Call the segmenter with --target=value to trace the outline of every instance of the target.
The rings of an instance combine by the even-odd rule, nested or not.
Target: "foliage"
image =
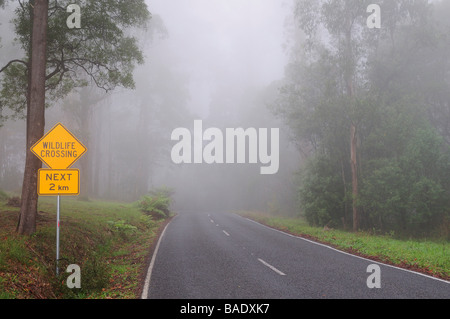
[[[128,32],[134,28],[144,28],[151,17],[144,0],[123,1],[114,1],[110,0],[94,1],[81,0],[77,2],[82,11],[82,28],[67,29],[66,21],[68,14],[65,8],[73,2],[69,0],[51,1],[49,7],[49,17],[47,37],[47,72],[46,81],[47,101],[51,102],[64,97],[75,88],[89,85],[89,81],[106,91],[112,90],[118,86],[129,88],[134,88],[133,71],[135,64],[143,62],[143,56],[138,46],[137,39]],[[17,59],[10,62],[7,67],[3,69],[3,76],[0,83],[0,106],[13,110],[15,116],[22,116],[26,105],[26,98],[29,61],[31,25],[30,11],[31,5],[30,1],[22,1],[17,9],[13,21],[18,41],[26,55],[23,59]]]
[[[291,62],[286,69],[286,76],[273,110],[287,122],[308,160],[301,170],[301,178],[298,196],[302,212],[311,225],[345,225],[349,217],[349,206],[355,203],[359,212],[359,227],[407,233],[422,236],[439,228],[441,223],[448,223],[450,210],[449,201],[450,195],[449,168],[450,162],[448,142],[448,117],[444,111],[448,106],[448,45],[445,22],[441,26],[436,19],[444,20],[442,13],[433,15],[433,6],[427,1],[383,1],[383,28],[374,31],[365,26],[367,15],[365,10],[370,2],[349,0],[337,1],[320,1],[297,0],[294,13],[295,24],[305,33],[306,40],[293,48]],[[354,177],[350,164],[349,139],[350,123],[357,129],[357,192],[352,192]],[[439,3],[438,8],[450,9]]]
[[[334,163],[327,158],[323,156],[316,158],[309,162],[306,169],[304,169],[302,176],[302,182],[299,191],[299,198],[303,208],[303,212],[307,220],[311,225],[322,226],[327,225],[335,227],[341,224],[344,211],[344,202],[345,194],[342,194],[342,179],[339,175],[339,170],[335,167]]]
[[[141,215],[139,219],[139,220],[141,227],[147,230],[151,230],[155,225],[155,221],[153,221],[151,217],[147,215]]]
[[[367,1],[317,1],[297,0],[294,15],[297,27],[305,33],[306,40],[292,49],[292,59],[286,70],[286,75],[273,111],[285,120],[294,134],[294,138],[309,161],[301,169],[301,179],[298,194],[301,210],[310,224],[323,226],[329,224],[338,226],[350,219],[349,208],[354,200],[359,212],[359,227],[407,233],[422,236],[439,228],[441,224],[448,223],[450,210],[449,202],[450,194],[448,131],[449,118],[445,111],[448,106],[448,40],[445,27],[440,26],[436,17],[443,14],[433,15],[433,6],[427,1],[383,1],[383,29],[371,30],[365,26]],[[354,174],[351,173],[349,143],[350,123],[356,128],[357,140],[358,192],[352,192]],[[438,2],[437,7],[449,9]]]
[[[170,214],[170,205],[172,200],[171,196],[173,192],[171,189],[165,188],[157,188],[159,189],[152,190],[149,195],[143,196],[139,202],[139,208],[144,212],[153,216],[157,218],[168,218]]]
[[[40,229],[32,236],[22,237],[15,233],[17,209],[4,209],[0,205],[0,298],[37,299],[132,298],[137,298],[141,277],[146,270],[145,261],[158,229],[162,224],[158,221],[151,221],[134,206],[130,204],[92,201],[84,202],[69,198],[63,199],[64,211],[61,221],[62,227],[60,249],[60,275],[55,277],[55,232],[56,204],[52,198],[44,198],[40,201],[39,214]],[[69,264],[78,264],[81,269],[81,289],[70,289],[65,285],[69,274],[64,271]],[[125,228],[126,236],[114,236],[120,232],[111,229],[116,225],[118,229]],[[112,225],[107,222],[114,218]]]
[[[0,201],[5,201],[9,198],[8,194],[3,191],[0,189]]]
[[[85,262],[80,265],[81,271],[81,288],[69,289],[66,284],[67,279],[70,275],[70,273],[63,272],[57,277],[51,278],[52,284],[56,296],[63,296],[64,299],[81,299],[93,294],[98,293],[106,289],[109,285],[109,281],[111,277],[111,268],[104,259],[104,256],[100,256],[92,252],[91,252]],[[66,260],[60,263],[61,269],[66,269],[69,264]]]
[[[125,220],[120,220],[116,221],[109,221],[107,222],[110,227],[112,231],[117,233],[121,236],[125,238],[126,237],[130,234],[134,233],[137,229],[137,227],[132,225],[125,222]]]
[[[448,195],[450,188],[450,184],[448,179],[450,167],[450,159],[448,149],[432,128],[425,130],[421,129],[416,131],[406,144],[404,151],[395,158],[373,159],[368,166],[368,173],[364,180],[364,184],[361,199],[361,203],[366,209],[367,224],[375,226],[382,230],[394,229],[412,232],[422,235],[438,227],[449,215],[450,209]],[[447,149],[447,152],[441,151]]]
[[[358,206],[363,209],[362,220],[362,227],[368,229],[376,228],[384,232],[394,231],[423,236],[431,232],[448,219],[450,211],[450,149],[438,134],[435,129],[413,119],[406,126],[398,125],[402,122],[397,119],[393,121],[384,120],[380,130],[372,130],[365,140],[362,157],[361,190],[358,199]],[[331,223],[335,227],[340,226],[343,219],[349,220],[346,208],[350,203],[351,194],[348,189],[352,188],[345,179],[346,172],[335,153],[323,153],[312,157],[302,170],[299,197],[302,210],[307,220],[313,225],[323,226]]]

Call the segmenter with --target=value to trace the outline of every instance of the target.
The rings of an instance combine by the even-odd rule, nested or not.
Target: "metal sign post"
[[[58,194],[57,199],[57,220],[56,239],[56,274],[58,277],[59,273],[59,251],[60,233],[60,197]]]
[[[72,196],[79,195],[80,184],[79,169],[69,169],[87,150],[85,146],[69,131],[59,122],[46,134],[29,149],[42,161],[51,169],[40,169],[38,172],[38,188],[37,193],[41,196],[52,196],[57,195],[56,256],[56,275],[59,276],[60,244],[60,196]]]

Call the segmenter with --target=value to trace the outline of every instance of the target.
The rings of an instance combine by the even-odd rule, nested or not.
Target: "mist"
[[[208,299],[383,298],[448,298],[450,221],[450,0],[441,0],[223,0],[152,0],[110,1],[73,0],[28,1],[0,0],[0,274],[0,298],[102,299],[127,298],[153,299],[169,317],[192,314],[268,313],[270,303],[218,303],[214,306],[181,302],[168,307],[158,299]]]
[[[81,199],[108,199],[134,201],[156,188],[165,187],[174,190],[174,210],[226,210],[243,209],[290,213],[295,210],[294,173],[298,166],[298,153],[289,140],[288,133],[283,124],[269,111],[268,104],[277,94],[277,82],[282,79],[287,61],[285,29],[286,20],[292,8],[291,1],[254,0],[250,1],[164,0],[147,2],[152,18],[146,30],[128,30],[130,34],[137,37],[145,59],[144,64],[137,66],[134,72],[135,89],[119,89],[109,92],[96,88],[92,80],[87,87],[74,90],[65,98],[49,104],[46,113],[46,132],[60,121],[88,148],[88,152],[73,166],[81,171]],[[170,139],[172,132],[178,128],[193,130],[195,120],[202,120],[205,128],[212,127],[223,129],[229,128],[280,129],[279,169],[276,174],[265,176],[260,174],[260,164],[243,163],[227,164],[175,164],[171,158],[171,149],[176,143]],[[1,180],[0,188],[18,192],[23,171],[25,134],[23,119],[7,121],[1,131],[5,136],[12,132],[17,141],[4,139],[4,174]],[[6,53],[2,59],[4,63],[18,55],[21,49],[13,38],[12,24],[2,23],[2,44]],[[1,13],[7,17],[14,9],[15,5],[10,4]]]
[[[448,2],[422,0],[408,7],[384,1],[380,28],[370,28],[366,2],[349,10],[342,2],[311,2],[304,0],[188,0],[159,0],[146,2],[152,17],[145,28],[136,26],[124,30],[124,35],[135,38],[144,60],[133,68],[134,88],[100,89],[92,76],[79,77],[88,85],[76,88],[58,98],[47,92],[46,131],[61,121],[89,150],[75,165],[81,172],[81,199],[101,199],[134,202],[156,188],[170,188],[173,193],[175,211],[191,210],[203,211],[253,210],[294,216],[303,215],[312,225],[343,227],[377,227],[388,230],[403,227],[433,229],[443,217],[448,203],[447,153],[450,140],[448,114]],[[0,129],[0,188],[19,194],[24,171],[26,134],[24,95],[12,95],[7,82],[2,82],[2,102],[9,105],[0,109],[3,125]],[[25,54],[11,22],[17,3],[9,2],[1,11],[1,66]],[[433,162],[423,154],[437,154],[433,160],[440,162],[432,169],[421,169],[418,164]],[[183,141],[174,137],[174,132],[184,132],[191,137],[184,147],[178,147]],[[277,149],[268,135],[264,139],[260,132],[279,132]],[[386,172],[391,169],[402,172],[394,183]],[[353,33],[346,32],[345,19],[354,19]],[[261,168],[269,165],[267,158],[275,165],[269,174],[261,174]],[[231,130],[236,133],[234,145],[225,140]],[[351,216],[361,209],[361,224]],[[417,203],[415,194],[430,193]],[[201,123],[203,129],[196,133],[196,123]],[[231,144],[234,154],[224,154]],[[383,193],[388,184],[393,189]],[[388,207],[379,203],[396,203]],[[423,148],[421,152],[412,152],[416,148]],[[278,155],[270,159],[271,152]]]
[[[284,50],[285,38],[285,25],[290,8],[290,2],[260,1],[168,1],[153,1],[150,5],[154,13],[160,16],[166,27],[169,35],[164,44],[170,54],[168,64],[173,66],[187,80],[185,84],[189,94],[185,106],[191,116],[181,126],[193,130],[194,120],[203,120],[205,129],[209,127],[220,128],[278,128],[283,125],[268,111],[267,103],[277,93],[275,88],[266,89],[283,77],[287,56]],[[295,152],[287,140],[286,132],[282,132],[281,151],[282,170],[275,176],[260,176],[258,165],[244,164],[201,164],[161,167],[156,173],[154,183],[167,185],[175,189],[176,206],[182,209],[218,210],[239,209],[268,209],[269,202],[273,210],[292,209],[292,192],[288,191],[292,183],[292,170],[297,165],[287,163],[290,156],[295,157]],[[278,203],[285,203],[282,208]]]
[[[174,54],[180,68],[189,75],[191,94],[190,108],[202,115],[208,114],[213,94],[220,90],[229,89],[233,91],[248,87],[269,85],[272,81],[282,78],[286,59],[282,46],[284,42],[284,24],[289,8],[287,2],[263,1],[195,1],[154,1],[149,5],[153,8],[155,13],[161,16],[170,34],[167,45]]]

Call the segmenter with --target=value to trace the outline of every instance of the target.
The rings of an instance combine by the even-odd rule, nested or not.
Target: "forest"
[[[175,210],[227,211],[238,210],[264,211],[273,215],[305,218],[311,225],[357,231],[362,229],[385,233],[393,231],[418,237],[431,235],[450,236],[450,20],[450,2],[422,0],[301,0],[283,1],[283,17],[278,21],[264,22],[281,32],[268,36],[282,52],[282,58],[267,53],[263,65],[250,64],[266,54],[256,43],[270,42],[262,33],[259,40],[242,37],[234,41],[213,35],[200,41],[181,24],[189,38],[175,46],[173,39],[182,37],[174,29],[174,22],[163,15],[176,7],[152,6],[152,1],[84,1],[50,0],[47,8],[48,22],[44,81],[45,93],[45,133],[58,122],[63,123],[89,150],[73,167],[81,171],[79,200],[88,201],[92,199],[134,202],[158,188],[167,188],[173,192]],[[0,190],[24,197],[24,190],[29,144],[43,136],[29,135],[37,122],[30,118],[32,74],[32,5],[42,1],[0,1]],[[204,128],[279,128],[279,169],[276,174],[260,175],[260,164],[189,165],[174,163],[171,157],[173,131],[179,128],[194,129],[193,123],[202,119]],[[81,9],[81,28],[67,29],[67,5],[77,2]],[[253,16],[245,16],[240,24],[224,12],[222,31],[230,27],[252,29]],[[381,9],[381,28],[368,27],[368,7],[376,2]],[[268,60],[279,66],[279,75],[261,76],[270,66]],[[207,67],[201,71],[187,53],[195,52],[197,61],[208,61]],[[214,51],[202,52],[209,42]],[[250,14],[254,8],[248,3],[245,12]]]
[[[296,20],[305,37],[302,44],[293,43],[292,59],[286,70],[286,76],[273,109],[286,120],[306,159],[301,172],[301,183],[298,194],[304,214],[311,224],[346,228],[404,232],[421,236],[437,229],[448,233],[450,171],[449,98],[449,24],[446,15],[450,7],[448,2],[408,1],[380,1],[382,25],[380,29],[368,28],[366,8],[371,1],[297,1],[295,8]]]

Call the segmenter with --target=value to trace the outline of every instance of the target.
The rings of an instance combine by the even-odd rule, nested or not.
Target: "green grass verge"
[[[55,276],[56,260],[56,197],[40,198],[38,212],[37,232],[31,236],[19,236],[15,232],[19,208],[8,206],[5,199],[0,199],[0,299],[9,299],[13,298],[26,299],[52,298],[57,299],[81,298],[104,299],[114,298],[129,299],[139,298],[142,280],[146,270],[147,257],[161,227],[165,221],[161,220],[155,221],[141,212],[136,204],[130,204],[94,201],[80,201],[75,198],[63,197],[61,201],[60,245],[60,276]],[[81,269],[81,289],[69,289],[66,284],[67,277],[71,274],[64,272],[69,264],[78,264]]]
[[[273,228],[295,235],[326,244],[341,250],[362,256],[367,258],[420,272],[447,280],[450,280],[450,245],[448,241],[440,241],[420,239],[420,240],[409,239],[405,240],[397,239],[392,235],[374,235],[368,232],[359,232],[355,233],[332,229],[327,231],[322,228],[309,226],[305,220],[298,218],[290,218],[276,217],[261,213],[253,212],[241,211],[237,213],[244,217],[251,219]]]

